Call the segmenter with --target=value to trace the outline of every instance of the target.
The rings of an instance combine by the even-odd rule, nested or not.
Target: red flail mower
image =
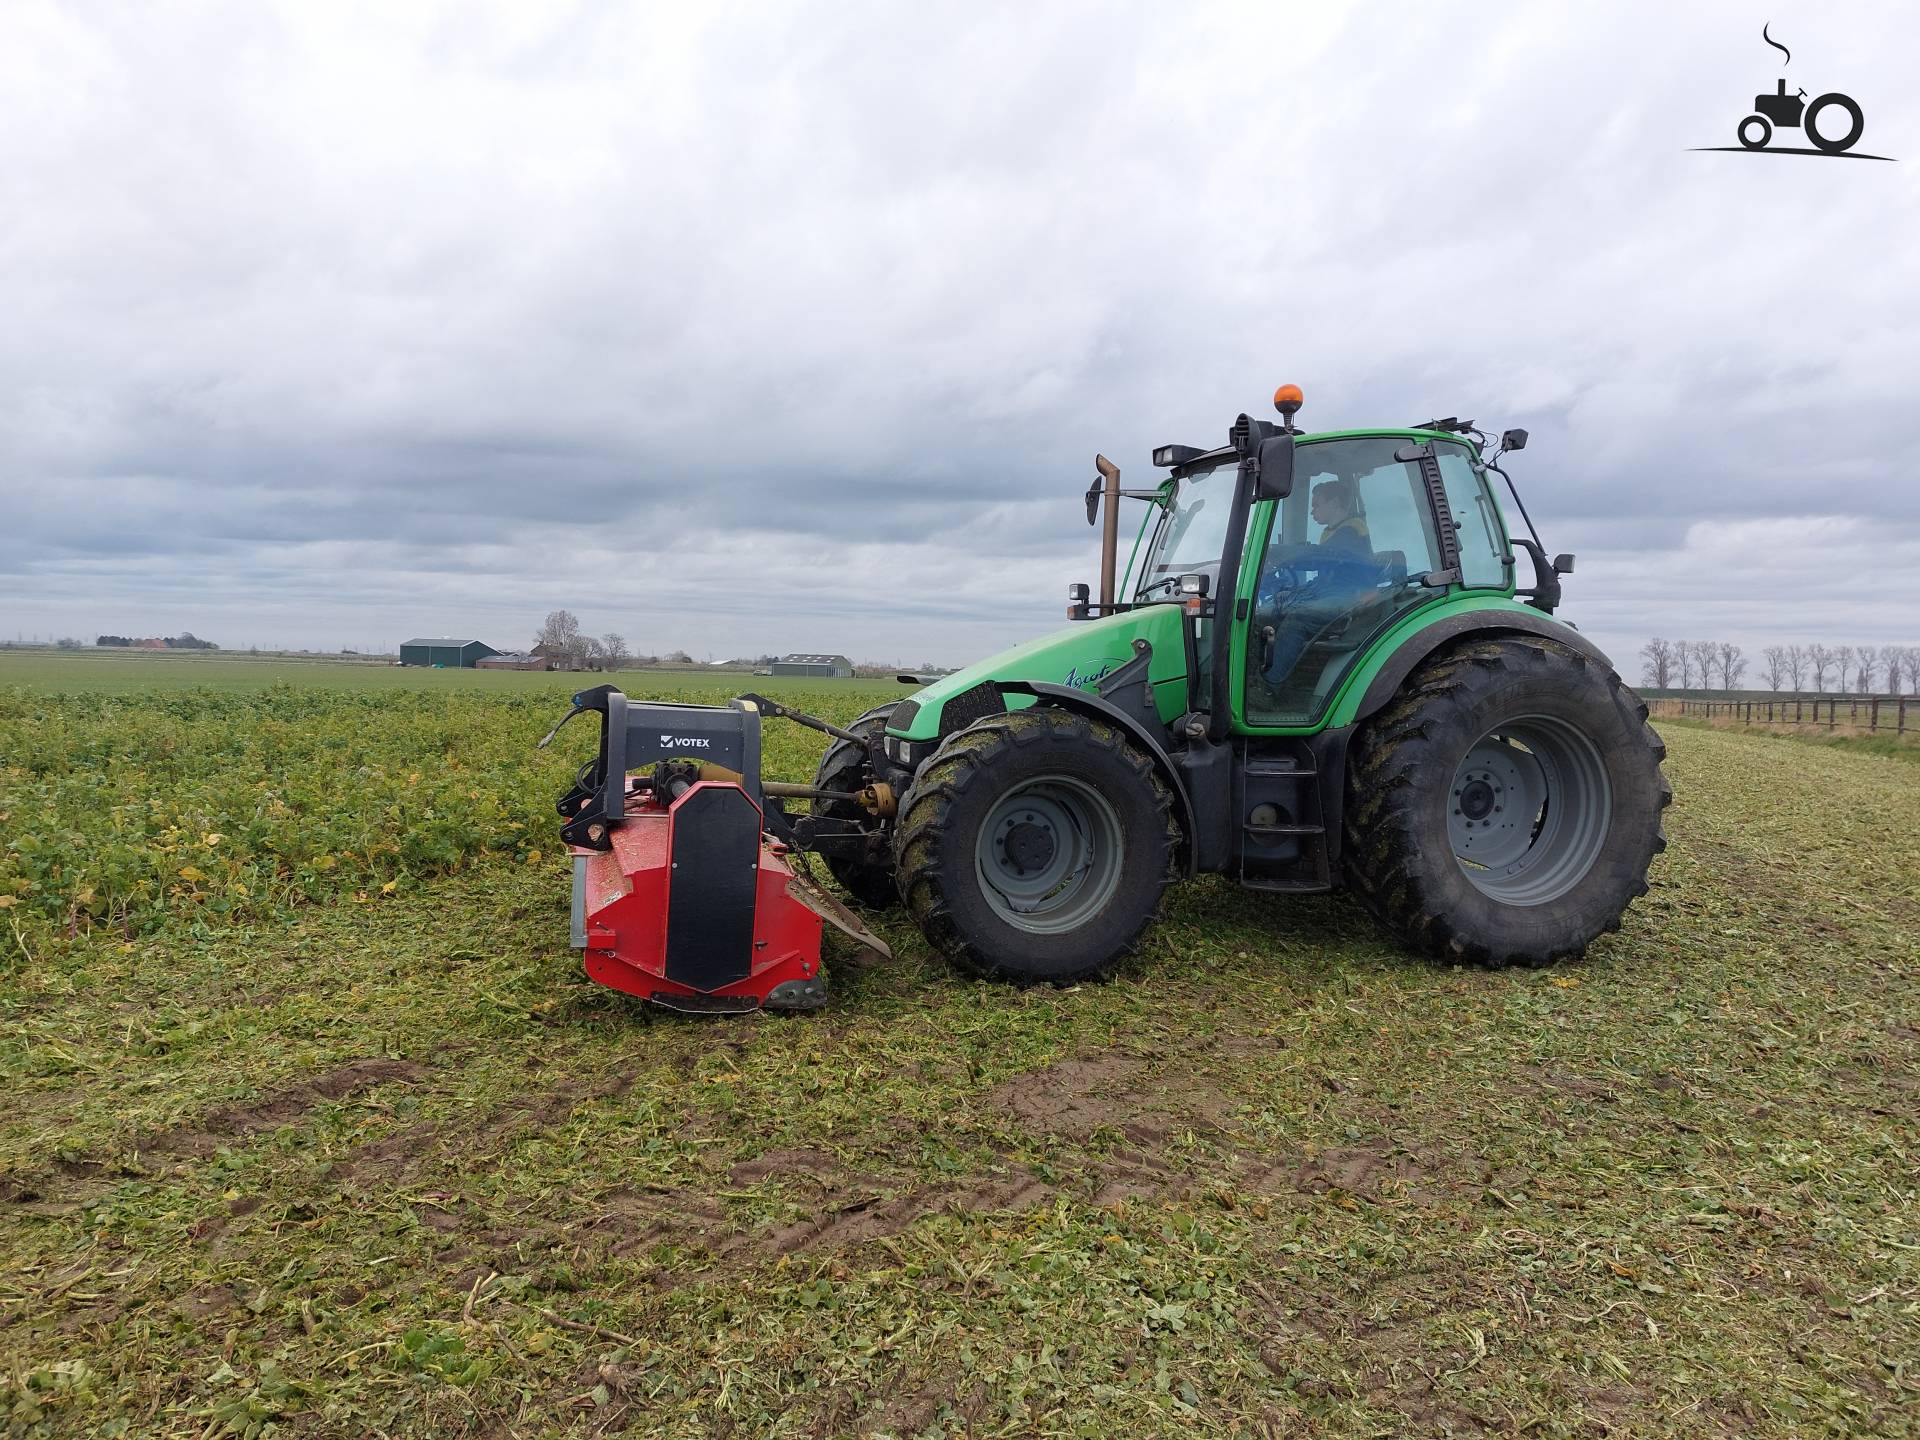
[[[848,733],[751,695],[721,707],[631,701],[610,685],[575,694],[572,708],[541,746],[577,713],[596,712],[602,718],[599,748],[557,805],[573,860],[572,945],[583,950],[586,974],[603,985],[679,1010],[728,1013],[761,1009],[809,1010],[826,1004],[822,947],[823,922],[884,957],[888,948],[799,867],[796,850],[866,841],[851,822],[785,814],[783,799],[859,798],[760,780],[760,724],[763,714],[783,715],[836,736]]]

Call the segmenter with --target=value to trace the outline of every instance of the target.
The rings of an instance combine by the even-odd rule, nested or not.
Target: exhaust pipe
[[[1102,614],[1110,614],[1115,603],[1118,531],[1118,511],[1120,470],[1102,454],[1095,457],[1096,468],[1104,482],[1103,496],[1105,505],[1101,556],[1100,605]]]

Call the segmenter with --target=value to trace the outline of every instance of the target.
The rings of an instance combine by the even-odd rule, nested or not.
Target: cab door
[[[1242,595],[1250,602],[1244,648],[1236,646],[1244,724],[1253,729],[1305,729],[1317,723],[1344,681],[1378,635],[1409,611],[1439,599],[1457,567],[1458,549],[1439,489],[1419,461],[1396,456],[1413,441],[1404,436],[1372,436],[1303,443],[1296,452],[1294,492],[1274,510]],[[1429,575],[1440,581],[1437,589],[1424,582]]]

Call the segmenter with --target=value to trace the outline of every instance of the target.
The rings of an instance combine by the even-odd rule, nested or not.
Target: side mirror
[[[1574,573],[1575,565],[1575,554],[1563,552],[1553,557],[1552,568],[1556,574],[1569,574]]]
[[[1259,445],[1253,498],[1261,500],[1283,500],[1290,496],[1293,487],[1295,450],[1293,436],[1289,434],[1279,434],[1263,440]]]
[[[1562,601],[1562,591],[1559,574],[1571,572],[1573,555],[1562,554],[1549,561],[1542,546],[1534,540],[1512,537],[1513,544],[1527,551],[1533,563],[1535,583],[1531,589],[1520,590],[1515,593],[1527,598],[1525,602],[1550,615]],[[1565,561],[1565,570],[1560,566]]]
[[[1508,451],[1519,451],[1525,448],[1528,438],[1528,432],[1523,428],[1513,428],[1503,432],[1501,440],[1501,449]]]
[[[1098,519],[1098,511],[1104,482],[1100,479],[1096,479],[1085,494],[1087,521],[1090,526],[1096,524]]]

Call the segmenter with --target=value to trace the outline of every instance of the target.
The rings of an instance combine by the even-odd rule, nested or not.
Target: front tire
[[[1172,871],[1180,837],[1169,793],[1150,761],[1110,725],[1067,711],[1038,706],[984,719],[950,737],[922,769],[903,799],[895,835],[896,875],[909,910],[933,946],[966,973],[1021,983],[1067,984],[1107,976],[1152,919]]]
[[[1672,794],[1660,771],[1665,747],[1648,723],[1646,705],[1606,666],[1546,638],[1507,636],[1464,644],[1419,668],[1398,697],[1356,737],[1348,768],[1344,846],[1352,887],[1379,921],[1413,948],[1437,959],[1497,968],[1579,958],[1598,935],[1618,929],[1627,905],[1646,892],[1648,864],[1665,846],[1660,817]]]
[[[859,904],[875,910],[896,908],[901,901],[895,885],[887,826],[855,802],[814,800],[811,807],[814,815],[852,821],[863,826],[867,833],[867,848],[857,853],[825,853],[828,871]],[[842,791],[859,791],[875,780],[866,746],[839,738],[828,748],[816,770],[815,788]],[[882,735],[895,706],[890,704],[870,709],[845,728],[865,740]]]

